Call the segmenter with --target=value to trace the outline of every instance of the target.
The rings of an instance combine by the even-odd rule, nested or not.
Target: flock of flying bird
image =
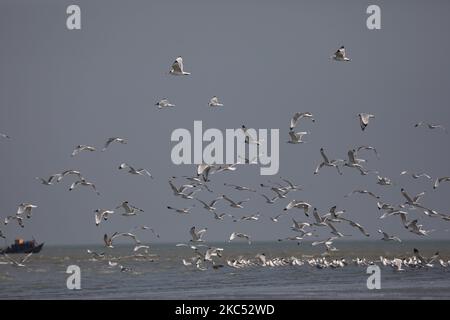
[[[190,240],[175,245],[192,251],[192,257],[182,259],[183,265],[200,270],[215,269],[227,266],[237,268],[256,266],[266,266],[273,267],[289,265],[294,266],[310,265],[319,268],[337,268],[352,264],[363,266],[378,263],[386,266],[390,266],[399,271],[415,267],[431,267],[437,262],[443,267],[448,267],[450,263],[443,260],[437,252],[432,258],[424,258],[416,248],[411,257],[389,259],[382,257],[378,260],[369,260],[358,258],[348,261],[344,258],[333,257],[333,253],[340,250],[334,246],[336,240],[350,236],[339,231],[342,225],[346,224],[366,237],[371,237],[365,226],[347,217],[346,210],[339,210],[335,205],[322,214],[314,205],[302,200],[288,199],[290,195],[302,190],[301,186],[281,177],[279,182],[270,181],[256,188],[228,183],[220,183],[226,187],[234,189],[246,195],[254,194],[268,205],[286,201],[280,214],[266,218],[275,224],[282,219],[289,219],[293,222],[290,230],[293,234],[277,241],[293,241],[299,244],[311,238],[311,246],[323,248],[321,256],[285,257],[268,258],[264,253],[258,253],[254,259],[241,257],[224,259],[223,254],[224,249],[207,245],[205,239],[209,229],[193,226],[189,230]],[[234,222],[256,222],[264,218],[259,212],[252,214],[238,216],[221,212],[218,205],[226,205],[240,212],[250,200],[247,196],[239,199],[223,194],[217,194],[213,200],[206,201],[201,194],[213,194],[210,181],[220,173],[237,171],[239,165],[253,163],[253,159],[243,159],[244,163],[222,165],[204,164],[198,166],[194,176],[171,177],[168,182],[174,196],[184,199],[191,204],[185,207],[166,206],[168,210],[180,215],[190,214],[192,209],[199,205],[214,219],[218,221],[229,219]],[[354,190],[344,197],[349,197],[355,194],[366,195],[374,199],[383,219],[398,216],[400,225],[410,232],[418,236],[427,236],[434,230],[426,230],[419,220],[410,218],[410,211],[419,211],[428,217],[436,217],[450,222],[450,215],[445,215],[422,204],[421,200],[426,192],[411,196],[403,187],[400,192],[404,199],[404,203],[392,204],[383,202],[380,197],[367,190]],[[154,229],[147,226],[139,226],[125,232],[116,232],[111,235],[104,234],[103,238],[105,249],[113,249],[116,238],[127,238],[135,244],[131,256],[118,258],[104,252],[87,251],[93,261],[108,261],[108,267],[119,267],[123,273],[132,269],[114,261],[127,258],[142,259],[153,261],[157,256],[149,253],[150,246],[142,244],[135,231],[151,231],[156,238],[161,237]],[[349,150],[346,159],[332,159],[328,157],[324,148],[320,149],[320,160],[313,174],[318,174],[324,168],[333,168],[342,176],[344,167],[356,169],[361,175],[377,175],[377,184],[385,186],[393,185],[391,178],[380,176],[377,171],[365,169],[366,160],[361,156],[366,152],[372,152],[379,159],[379,155],[375,147],[362,145]],[[75,177],[71,182],[69,190],[85,186],[100,196],[95,184],[89,181],[78,170],[66,170],[45,178],[35,177],[39,182],[47,186],[58,184],[64,179]],[[121,215],[129,217],[141,214],[145,211],[125,201],[113,209],[95,209],[93,219],[97,226],[111,218],[120,209]],[[314,123],[315,119],[311,112],[297,112],[291,117],[289,129],[290,144],[301,144],[308,131],[294,131],[302,119],[308,119]],[[5,217],[4,224],[9,224],[13,219],[23,229],[26,220],[31,218],[36,205],[29,203],[21,203],[16,214]],[[132,175],[154,178],[148,169],[134,167],[127,163],[121,163],[118,168]],[[188,76],[192,73],[184,71],[183,58],[179,57],[172,64],[169,74],[176,76]],[[234,231],[228,236],[227,242],[244,241],[251,246],[252,242],[251,235]],[[366,130],[371,119],[375,119],[374,115],[366,113],[358,113],[359,123],[362,131]],[[339,62],[351,62],[343,46],[333,54],[332,59]],[[83,152],[95,152],[98,148],[88,145],[77,145],[71,154],[72,158]],[[127,144],[127,140],[119,137],[110,137],[100,151],[105,152],[112,144]],[[413,126],[448,132],[444,126],[420,121]],[[412,173],[404,170],[400,175],[409,175],[414,179],[423,179],[432,180],[431,176],[424,172]],[[380,239],[384,241],[402,242],[400,238],[379,229]],[[167,97],[155,103],[158,109],[172,108],[176,106]],[[318,229],[327,230],[330,235],[327,239],[312,241]],[[20,261],[15,260],[5,254],[6,262],[18,266],[23,266],[31,254]],[[217,96],[213,96],[207,105],[212,108],[224,107]],[[243,124],[242,129],[246,137],[246,143],[260,143],[246,129]],[[434,190],[444,182],[450,182],[450,177],[437,177],[432,185]],[[11,139],[7,134],[0,134],[0,139]],[[302,214],[300,218],[294,214],[298,209]],[[0,229],[0,237],[6,237]]]

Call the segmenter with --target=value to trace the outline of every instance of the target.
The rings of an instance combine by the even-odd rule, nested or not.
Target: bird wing
[[[425,192],[422,192],[418,194],[413,198],[413,202],[415,202],[415,203],[419,201],[421,197],[425,195]]]
[[[291,138],[292,141],[298,141],[300,139],[300,135],[294,132],[295,131],[290,131],[289,134]]]
[[[413,203],[414,202],[412,198],[411,200],[411,197],[407,194],[408,193],[404,190],[401,191],[402,194],[409,203]]]
[[[197,198],[194,198],[201,203],[206,207],[209,207],[209,205],[203,201]]]
[[[206,170],[211,166],[207,164],[200,164],[199,166],[198,164],[197,170],[197,174],[200,175],[204,173],[205,171]]]
[[[108,139],[105,144],[103,150],[107,149],[112,142],[116,140],[116,138],[108,138]]]
[[[181,57],[177,57],[173,64],[172,63],[172,68],[175,72],[179,72],[179,73],[183,72],[183,61]]]
[[[333,231],[331,232],[338,233],[337,229],[329,222],[326,222],[327,226]]]
[[[128,233],[122,233],[115,235],[118,236],[128,237],[132,238],[138,245],[140,242],[140,241],[135,234],[130,233],[126,232]]]
[[[233,205],[237,205],[237,203],[232,200],[225,195],[224,194],[222,198],[227,201]]]
[[[212,201],[211,202],[209,206],[212,207],[220,200],[225,198],[222,197],[219,197],[217,198]]]
[[[99,225],[100,224],[104,213],[101,211],[99,211],[95,213],[95,221],[96,225]]]
[[[357,163],[355,159],[355,150],[349,150],[348,152],[348,156],[349,162],[355,164]]]
[[[322,221],[322,219],[319,214],[317,210],[314,210],[313,213],[313,215],[317,223],[321,223]]]
[[[194,240],[198,239],[198,236],[196,232],[195,231],[195,226],[194,226],[190,229],[190,233],[193,239]]]
[[[215,96],[211,98],[210,101],[211,104],[218,104],[219,102],[217,97]]]
[[[329,161],[326,155],[325,154],[324,150],[322,149],[321,148],[320,152],[323,158],[326,163],[329,163]]]
[[[21,204],[17,209],[17,214],[23,214],[25,211],[27,207],[23,204]]]
[[[301,115],[302,114],[298,112],[296,113],[295,113],[291,119],[290,124],[290,128],[292,129],[296,126]]]
[[[345,57],[345,48],[341,47],[343,48],[339,48],[335,53],[335,55],[337,58],[341,58],[341,59]]]
[[[109,244],[109,239],[107,234],[105,232],[103,239],[106,246],[110,245]]]

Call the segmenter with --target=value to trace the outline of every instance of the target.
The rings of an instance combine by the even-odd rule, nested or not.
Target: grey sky
[[[32,237],[53,244],[100,243],[104,232],[125,231],[139,224],[153,225],[161,235],[161,241],[181,241],[189,239],[190,226],[208,227],[207,240],[224,241],[233,230],[248,233],[256,240],[274,240],[290,234],[290,217],[275,225],[266,217],[280,213],[287,200],[267,207],[261,197],[222,188],[224,182],[253,186],[277,178],[260,176],[258,167],[242,168],[235,173],[213,176],[212,187],[217,194],[224,192],[239,200],[251,195],[252,200],[244,211],[234,210],[222,203],[219,211],[240,215],[260,211],[264,221],[237,224],[230,221],[217,222],[200,206],[189,216],[178,216],[164,208],[168,205],[180,207],[190,204],[172,195],[167,180],[170,176],[194,174],[194,166],[174,166],[170,158],[170,133],[177,128],[193,129],[193,120],[203,120],[204,128],[237,128],[244,124],[253,128],[280,128],[280,176],[288,177],[306,189],[288,197],[309,201],[323,213],[334,204],[348,211],[348,216],[368,227],[373,239],[379,238],[375,231],[380,227],[403,238],[410,236],[396,216],[380,222],[375,200],[365,196],[342,197],[354,188],[365,188],[381,195],[386,202],[397,204],[403,201],[399,188],[404,187],[412,194],[427,190],[423,203],[443,213],[449,213],[450,183],[433,192],[430,182],[399,176],[401,170],[426,171],[434,177],[449,175],[449,135],[412,126],[419,120],[441,123],[450,128],[450,79],[448,54],[450,47],[448,40],[450,2],[446,1],[348,1],[2,1],[0,7],[0,132],[8,133],[13,139],[0,141],[1,217],[14,213],[19,203],[28,201],[39,205],[32,220],[21,230],[14,224],[1,227],[12,241],[15,236]],[[339,177],[334,169],[324,168],[317,177],[312,174],[320,159],[319,148],[324,147],[330,158],[345,158],[349,149],[363,144],[376,146],[381,155],[381,161],[367,152],[368,166],[395,181],[395,186],[383,187],[376,184],[376,176],[361,176],[354,170],[344,168],[344,175]],[[87,179],[96,183],[101,196],[85,189],[68,192],[69,181],[47,188],[33,179],[71,168],[81,170]],[[142,216],[131,218],[116,216],[96,228],[93,218],[93,209],[116,207],[124,199],[147,211]],[[317,122],[301,121],[299,129],[311,132],[303,145],[287,145],[289,119],[296,111],[311,111]],[[78,144],[102,145],[109,136],[128,137],[128,145],[114,145],[106,152],[83,153],[71,159],[70,152]],[[428,229],[437,229],[432,238],[448,238],[450,223],[411,212]],[[82,31],[66,30],[66,7],[73,3],[80,5],[82,12]],[[366,28],[366,9],[369,4],[379,4],[382,11],[382,30],[372,32]],[[121,161],[151,169],[155,180],[132,176],[118,170]],[[185,68],[193,74],[183,78],[166,75],[170,65],[179,54],[184,58]],[[344,44],[352,63],[337,63],[330,60],[331,53]],[[361,132],[356,115],[359,111],[376,114],[365,132]],[[178,106],[171,110],[156,110],[154,102],[166,96]],[[226,107],[210,111],[206,102],[216,94]],[[345,232],[361,238],[357,230],[339,227]],[[204,191],[198,197],[210,201],[214,196]],[[320,231],[323,238],[329,233]]]

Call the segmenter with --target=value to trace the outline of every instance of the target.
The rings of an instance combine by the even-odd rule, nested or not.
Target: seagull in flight
[[[289,236],[291,237],[287,237],[283,239],[278,239],[279,242],[286,240],[293,241],[297,241],[297,244],[300,245],[300,241],[304,239],[304,237],[302,236]],[[310,233],[305,233],[305,235],[313,235]]]
[[[175,186],[171,180],[169,180],[169,184],[175,196],[181,196],[185,195],[184,191],[189,188],[193,188],[195,186],[191,184],[189,184],[183,185],[178,188]]]
[[[342,46],[330,57],[336,61],[339,61],[348,62],[352,60],[346,56],[346,51],[344,46]]]
[[[379,219],[383,219],[394,215],[400,215],[402,220],[403,224],[406,224],[406,216],[408,213],[404,211],[398,210],[392,207],[390,208],[382,209],[385,211],[382,216],[379,217]]]
[[[132,205],[127,201],[123,201],[121,205],[117,206],[116,209],[123,208],[124,210],[125,211],[121,214],[124,216],[131,216],[136,215],[139,213],[143,212],[145,211]]]
[[[332,234],[340,238],[346,236],[340,232],[335,228],[333,224],[328,221],[325,221],[326,225],[331,229],[331,234]]]
[[[284,215],[285,215],[287,214],[283,212],[273,217],[269,217],[271,221],[276,223],[277,222],[278,222],[280,217]]]
[[[391,179],[390,179],[386,177],[377,176],[377,184],[384,186],[388,186],[393,184],[392,183]]]
[[[434,124],[423,122],[425,121],[421,121],[417,123],[413,126],[416,127],[425,126],[429,128],[430,129],[439,129],[445,132],[446,133],[448,133],[447,129],[442,125],[438,124]]]
[[[380,240],[387,241],[395,241],[402,242],[401,239],[395,236],[391,236],[389,235],[385,232],[379,229],[378,232],[379,233],[383,235],[383,238]]]
[[[202,238],[206,232],[207,230],[207,228],[203,228],[203,229],[197,231],[194,225],[190,230],[190,234],[192,238],[190,241],[191,242],[204,242],[204,240],[202,240]]]
[[[241,186],[237,185],[224,183],[225,186],[232,187],[237,190],[241,191],[245,191],[256,192],[256,190],[250,188],[245,186]]]
[[[170,74],[173,75],[179,76],[180,75],[189,75],[192,73],[186,72],[184,71],[183,60],[181,56],[180,56],[176,58],[171,67]]]
[[[383,203],[378,201],[377,203],[377,207],[380,211],[381,209],[384,210],[394,210],[394,206],[391,206],[393,205],[387,203]]]
[[[242,125],[241,128],[245,136],[245,143],[248,144],[253,144],[260,145],[264,140],[262,139],[258,140],[257,138],[253,137],[253,135],[248,131],[249,129],[244,125]]]
[[[317,210],[317,208],[314,208],[313,211],[313,216],[315,220],[315,223],[314,221],[313,225],[318,226],[328,226],[328,224],[326,222],[327,219],[321,216],[320,215]]]
[[[379,199],[381,198],[373,193],[373,192],[366,190],[356,189],[358,190],[354,190],[348,194],[343,197],[348,197],[353,194],[357,193],[362,194],[367,194],[375,198],[375,199]]]
[[[292,230],[298,232],[305,233],[304,227],[309,227],[313,226],[309,223],[305,222],[299,222],[292,218],[293,224],[291,227]]]
[[[194,206],[186,208],[182,208],[182,209],[171,207],[172,206],[167,206],[167,209],[172,210],[178,213],[183,214],[189,214],[191,209],[195,207]]]
[[[222,253],[224,249],[223,248],[211,247],[207,249],[204,256],[204,260],[207,261],[212,261],[212,257],[222,257]]]
[[[60,176],[60,174],[54,174],[56,175],[52,175],[48,178],[47,179],[39,177],[34,178],[39,181],[44,185],[45,185],[49,186],[54,184],[54,182],[52,182]]]
[[[130,232],[131,232],[135,230],[150,230],[156,238],[160,238],[160,236],[154,229],[149,227],[150,226],[143,225],[141,226],[137,226],[131,229]]]
[[[360,121],[360,125],[363,132],[364,131],[368,125],[371,118],[375,118],[375,116],[371,114],[365,113],[359,113],[358,116]]]
[[[412,197],[408,194],[404,188],[402,188],[401,191],[402,194],[406,200],[405,204],[406,206],[406,204],[414,207],[423,208],[419,202],[422,196],[423,197],[425,194],[425,192],[422,192],[413,197]]]
[[[239,238],[246,239],[249,245],[251,244],[250,236],[242,233],[234,232],[230,235],[229,240],[229,242],[233,241],[234,239]]]
[[[155,103],[155,106],[159,107],[157,108],[159,109],[175,107],[176,105],[169,102],[170,101],[166,98],[164,98],[159,101]]]
[[[71,155],[73,157],[77,155],[79,153],[83,151],[89,151],[91,152],[96,151],[96,148],[88,145],[80,145],[76,146]]]
[[[334,236],[332,237],[331,237],[325,240],[321,241],[316,241],[311,244],[313,246],[321,245],[322,244],[328,247],[329,246],[331,246],[333,244],[334,240],[338,239],[338,237]]]
[[[270,198],[264,194],[260,194],[266,201],[266,203],[273,204],[274,204],[277,199],[279,199],[279,196],[276,196],[272,198]]]
[[[137,245],[133,248],[133,252],[136,252],[142,249],[144,249],[144,252],[147,253],[148,253],[148,249],[149,249],[151,248],[147,245]]]
[[[280,179],[287,183],[289,185],[285,188],[287,188],[287,190],[293,191],[298,190],[302,190],[302,186],[300,185],[296,185],[291,182],[288,180],[284,178],[280,177]]]
[[[423,225],[418,225],[418,220],[416,219],[412,221],[411,221],[404,226],[411,232],[420,236],[428,236],[429,234],[430,233],[434,231],[435,230],[425,230],[423,229]]]
[[[2,133],[0,133],[0,138],[6,139],[10,139],[11,137],[9,135]]]
[[[326,156],[323,148],[321,148],[320,150],[321,156],[322,154],[323,161],[319,164],[314,172],[314,174],[318,174],[319,170],[323,167],[326,166],[331,167],[335,167],[340,175],[342,175],[342,173],[339,168],[339,163],[343,161],[339,159],[337,160],[329,160],[327,156]]]
[[[324,217],[326,217],[328,221],[335,222],[340,222],[342,221],[341,216],[342,215],[346,212],[345,210],[335,211],[337,210],[337,206],[336,205],[331,207],[328,213],[323,216]]]
[[[113,143],[127,144],[127,140],[119,137],[110,137],[112,138],[108,138],[105,144],[103,150],[102,148],[102,152],[106,151],[107,148]]]
[[[344,166],[351,168],[355,168],[358,169],[361,175],[366,175],[370,172],[366,170],[365,170],[356,158],[356,152],[354,149],[348,151],[348,162],[347,160],[344,164]]]
[[[93,212],[95,212],[95,223],[98,227],[102,220],[106,220],[105,221],[109,218],[109,215],[114,214],[114,212],[113,210],[97,209]]]
[[[254,221],[258,221],[260,216],[259,212],[248,216],[244,216],[239,219],[239,221]],[[235,219],[234,222],[237,222],[238,220]]]
[[[290,121],[290,130],[293,130],[297,125],[301,118],[307,118],[311,119],[312,122],[316,122],[315,121],[313,114],[310,112],[296,112],[293,116]]]
[[[83,179],[76,181],[72,183],[69,189],[69,191],[71,191],[78,186],[83,186],[90,187],[95,191],[97,195],[101,195],[100,194],[97,190],[95,185],[93,183],[89,182],[84,179]]]
[[[208,104],[208,106],[213,107],[220,107],[224,106],[223,104],[219,102],[219,100],[217,96],[213,96],[210,100]]]
[[[58,183],[65,177],[70,175],[74,175],[78,177],[79,180],[84,180],[84,178],[81,173],[80,171],[69,169],[70,170],[66,170],[59,174],[55,175]]]
[[[272,191],[277,194],[277,198],[283,198],[283,199],[287,197],[287,193],[292,190],[289,190],[289,188],[279,187],[269,186],[271,185],[260,184],[260,186],[266,188],[270,188],[271,190]]]
[[[412,173],[411,176],[413,179],[417,179],[423,177],[424,177],[430,180],[432,179],[432,177],[426,173],[422,172],[418,172],[420,173]],[[404,175],[409,174],[409,172],[405,170],[400,173],[400,175]]]
[[[209,181],[208,178],[209,174],[213,172],[214,169],[215,171],[215,166],[214,166],[207,164],[199,164],[197,167],[197,176],[202,176],[203,181],[205,182]]]
[[[26,215],[27,218],[31,218],[32,214],[32,210],[36,208],[37,208],[37,206],[29,203],[22,203],[18,206],[17,215],[27,214]]]
[[[196,200],[202,204],[203,204],[204,208],[207,210],[212,212],[216,210],[215,205],[219,200],[223,199],[223,197],[218,197],[209,203],[209,204],[197,198],[194,199]]]
[[[232,171],[236,171],[237,169],[237,165],[242,163],[238,162],[236,163],[230,164],[226,164],[219,166],[219,168],[215,171],[217,172]]]
[[[136,245],[141,243],[139,239],[135,236],[137,235],[127,232],[114,232],[112,236],[110,237],[109,238],[107,234],[104,234],[104,242],[106,247],[110,248],[114,248],[113,245],[113,240],[117,238],[118,237],[128,237],[133,239]]]
[[[122,163],[119,167],[120,171],[122,169],[128,169],[128,173],[135,175],[140,175],[142,176],[146,175],[153,179],[154,178],[151,174],[147,169],[139,168],[141,169],[136,169],[128,164],[126,163]]]
[[[450,177],[448,176],[444,176],[446,177],[441,177],[436,179],[434,185],[433,184],[433,189],[434,189],[438,188],[441,183],[444,182],[448,182],[450,181]]]
[[[291,200],[286,206],[283,210],[285,211],[289,210],[293,208],[302,209],[304,210],[304,214],[308,217],[309,217],[308,213],[312,206],[312,205],[304,201],[295,200]]]
[[[87,249],[87,253],[91,255],[92,256],[97,259],[101,259],[105,258],[105,253],[103,252],[99,253],[91,250],[89,249]]]
[[[237,202],[234,201],[227,197],[226,195],[222,195],[222,198],[230,203],[230,206],[236,208],[243,208],[242,204],[250,200],[251,199],[245,199],[241,201]]]
[[[232,215],[224,213],[219,214],[215,211],[212,211],[212,212],[214,215],[214,219],[223,221],[225,216],[228,216],[234,219],[235,217]]]
[[[360,146],[356,148],[356,151],[359,152],[362,150],[372,150],[375,154],[376,158],[378,159],[380,158],[376,148],[371,146],[367,146],[363,145],[364,146]]]
[[[363,226],[358,223],[348,219],[344,218],[341,219],[344,220],[348,222],[350,226],[351,226],[358,229],[361,233],[367,237],[371,236],[369,235],[371,234],[367,233]]]

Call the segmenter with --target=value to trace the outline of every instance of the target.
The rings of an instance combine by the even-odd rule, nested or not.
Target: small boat
[[[39,253],[44,245],[44,243],[38,244],[35,240],[25,241],[22,239],[16,239],[14,243],[5,249],[1,250],[0,249],[0,254],[4,254],[27,253]]]

